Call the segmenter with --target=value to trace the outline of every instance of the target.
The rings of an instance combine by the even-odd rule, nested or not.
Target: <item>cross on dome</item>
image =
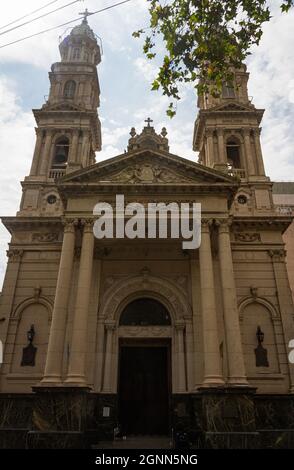
[[[84,18],[83,19],[84,22],[87,22],[87,17],[92,15],[94,13],[89,12],[87,8],[86,8],[84,12],[79,13],[80,16],[81,14]]]

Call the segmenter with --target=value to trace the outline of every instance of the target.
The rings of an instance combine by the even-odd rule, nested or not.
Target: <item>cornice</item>
[[[94,195],[100,195],[109,196],[117,194],[126,194],[129,196],[137,198],[138,196],[147,197],[153,196],[168,195],[171,197],[176,194],[179,196],[182,195],[187,198],[191,197],[191,202],[195,202],[195,195],[207,196],[222,195],[231,199],[236,193],[237,189],[236,187],[228,184],[219,184],[193,185],[157,184],[145,186],[143,185],[117,184],[109,184],[105,185],[96,183],[80,184],[78,183],[72,184],[67,183],[58,187],[59,192],[64,202],[71,197],[90,197]]]
[[[50,227],[50,229],[58,227],[60,229],[62,229],[62,221],[61,217],[25,217],[19,216],[15,217],[11,216],[3,217],[2,216],[1,220],[4,225],[10,233],[16,230],[36,230],[42,227]]]
[[[253,229],[279,230],[283,232],[287,229],[292,222],[293,219],[288,216],[281,216],[272,214],[274,215],[247,217],[234,217],[232,226],[234,230],[247,229]]]

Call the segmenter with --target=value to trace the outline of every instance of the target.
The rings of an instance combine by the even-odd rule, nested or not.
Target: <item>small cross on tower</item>
[[[83,19],[84,22],[87,22],[87,17],[92,15],[94,13],[89,12],[87,8],[86,8],[84,12],[79,13],[80,16],[81,14],[84,18]]]
[[[150,124],[151,123],[154,121],[148,117],[144,122],[148,123],[147,124],[147,127],[151,127]]]

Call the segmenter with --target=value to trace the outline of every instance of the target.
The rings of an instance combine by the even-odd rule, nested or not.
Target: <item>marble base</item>
[[[256,425],[257,429],[290,429],[294,430],[294,395],[256,395],[254,400],[256,413]]]
[[[193,394],[177,394],[171,396],[170,419],[170,430],[187,432],[196,448],[294,448],[294,395],[255,395],[253,391],[214,389],[209,389]],[[102,441],[113,439],[113,431],[118,419],[118,395],[89,393],[87,389],[45,389],[36,390],[34,394],[21,395],[15,394],[0,394],[0,448],[71,448],[90,448]]]
[[[265,449],[294,449],[294,430],[284,429],[259,429],[260,443],[260,448]]]
[[[32,449],[82,449],[87,447],[84,432],[66,431],[50,431],[46,432],[33,431],[29,431],[27,435],[27,448]]]
[[[206,432],[233,433],[233,432],[246,433],[256,431],[255,414],[254,396],[255,389],[246,387],[242,388],[228,387],[229,388],[211,389],[201,389],[200,393],[202,400],[202,429]]]
[[[83,432],[87,424],[87,406],[89,391],[88,387],[84,389],[78,388],[56,388],[34,387],[35,396],[32,421],[32,429],[36,431],[58,431]]]
[[[27,437],[29,430],[28,428],[0,428],[0,449],[23,449],[27,448]]]
[[[260,436],[259,432],[206,432],[204,439],[204,448],[209,449],[260,449]]]

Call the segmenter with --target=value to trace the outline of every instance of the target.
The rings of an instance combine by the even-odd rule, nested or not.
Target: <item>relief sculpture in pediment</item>
[[[111,179],[113,182],[134,183],[141,183],[145,184],[158,183],[170,183],[183,181],[181,177],[171,172],[165,168],[162,168],[158,166],[154,166],[150,164],[145,164],[143,165],[137,165],[133,168],[128,168],[124,170],[115,176]]]

